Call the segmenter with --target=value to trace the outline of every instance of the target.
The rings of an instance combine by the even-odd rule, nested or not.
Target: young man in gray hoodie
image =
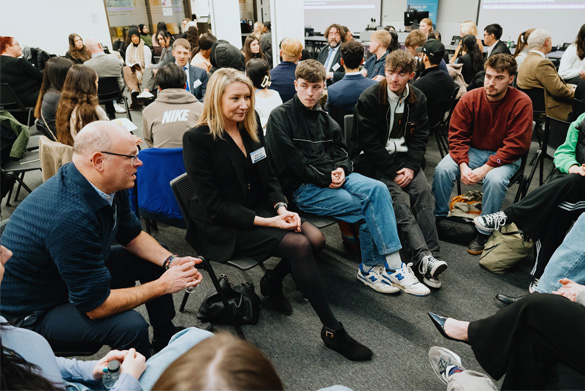
[[[186,90],[186,73],[175,64],[170,64],[159,69],[156,75],[156,84],[160,87],[157,99],[143,110],[143,139],[149,147],[162,148],[175,148],[182,147],[182,138],[184,133],[196,124],[203,110],[203,104],[193,95]]]

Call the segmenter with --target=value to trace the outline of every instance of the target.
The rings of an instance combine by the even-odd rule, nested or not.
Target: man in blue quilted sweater
[[[149,324],[133,308],[145,303],[153,329],[153,347],[155,351],[165,346],[177,329],[172,322],[175,312],[171,294],[200,283],[202,276],[193,266],[201,261],[191,257],[179,258],[164,248],[142,229],[139,221],[130,209],[127,189],[134,185],[136,170],[141,165],[134,136],[118,125],[98,120],[84,127],[75,139],[73,161],[63,166],[56,175],[30,194],[13,213],[2,237],[2,243],[16,255],[5,264],[5,273],[0,292],[2,299],[0,309],[3,316],[17,325],[36,331],[47,339],[55,351],[75,351],[96,349],[105,344],[114,349],[134,348],[148,358],[151,354],[148,333]],[[137,279],[142,284],[134,286]],[[114,239],[119,245],[112,246]]]

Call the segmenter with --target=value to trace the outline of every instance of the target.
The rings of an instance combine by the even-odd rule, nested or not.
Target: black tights
[[[281,284],[284,277],[290,273],[298,286],[311,304],[324,326],[334,330],[339,329],[340,324],[333,314],[326,299],[316,265],[314,255],[322,250],[325,244],[325,238],[319,229],[306,221],[301,227],[301,233],[290,232],[284,237],[276,248],[272,255],[283,258],[273,270],[272,275],[275,282]]]

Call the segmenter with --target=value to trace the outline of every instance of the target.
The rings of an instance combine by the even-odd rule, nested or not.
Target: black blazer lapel
[[[246,193],[246,187],[243,168],[239,163],[237,154],[242,152],[235,151],[228,143],[232,141],[230,137],[227,133],[224,140],[219,143],[224,151],[225,154],[233,166],[236,172],[238,181],[239,181],[243,197]]]

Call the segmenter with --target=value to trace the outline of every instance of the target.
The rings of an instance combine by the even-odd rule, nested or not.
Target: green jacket
[[[585,161],[579,161],[578,152],[579,133],[582,132],[584,133],[581,137],[581,143],[585,138],[585,112],[579,116],[574,122],[572,122],[568,130],[565,142],[558,147],[554,155],[554,164],[558,170],[567,175],[570,167],[574,165],[580,165],[585,163]]]
[[[19,159],[23,157],[26,147],[28,143],[29,137],[28,127],[22,124],[15,119],[8,111],[2,110],[0,113],[0,127],[11,130],[15,133],[17,137],[11,149],[10,154],[11,158]]]

